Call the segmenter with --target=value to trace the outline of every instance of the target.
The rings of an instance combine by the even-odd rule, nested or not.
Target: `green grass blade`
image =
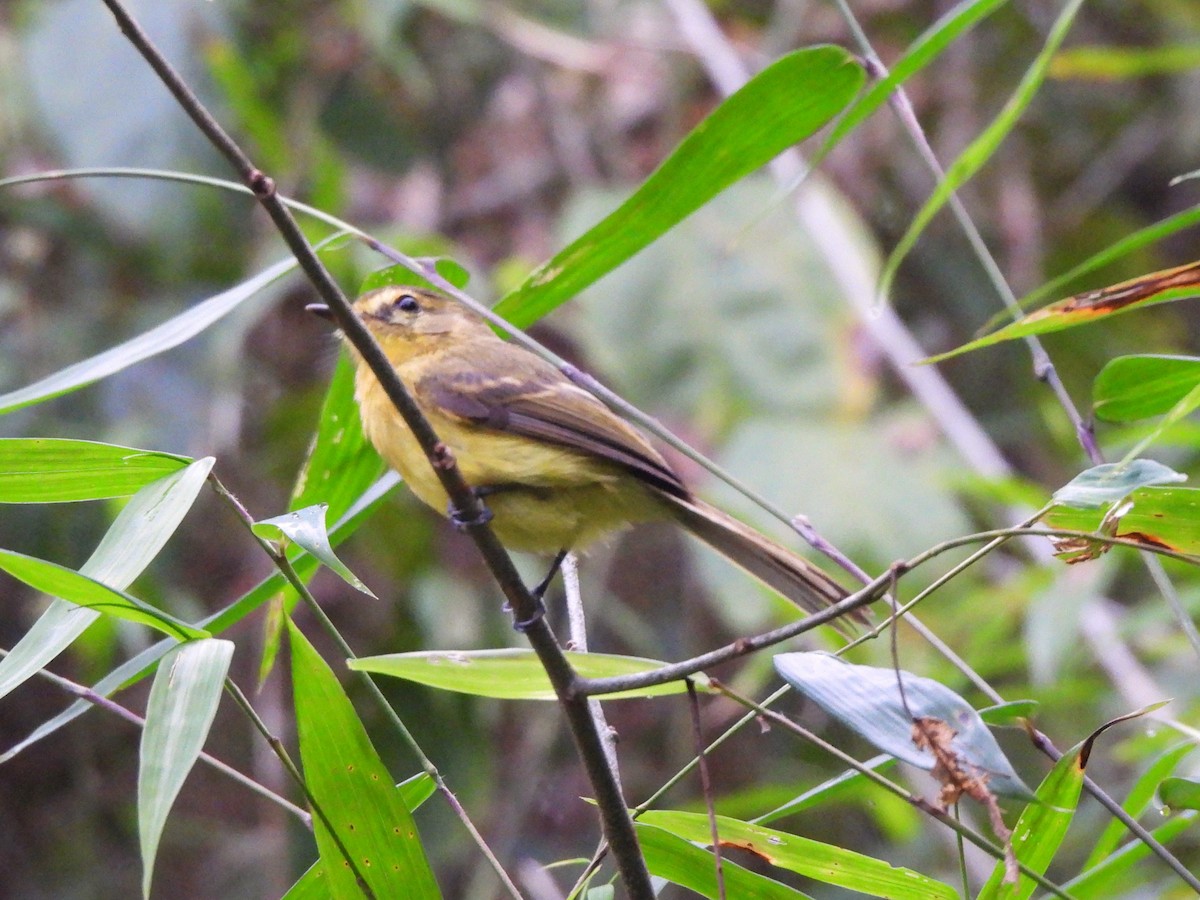
[[[38,438],[0,438],[0,503],[52,503],[115,498],[129,496],[151,483],[186,466],[192,460],[178,455],[82,440]]]

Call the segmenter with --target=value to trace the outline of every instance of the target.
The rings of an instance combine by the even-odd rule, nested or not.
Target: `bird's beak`
[[[305,306],[306,311],[327,320],[333,321],[333,315],[329,306],[323,303],[312,303]]]

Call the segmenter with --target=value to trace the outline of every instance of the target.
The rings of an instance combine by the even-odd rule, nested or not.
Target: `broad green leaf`
[[[1159,755],[1136,780],[1121,806],[1136,820],[1149,809],[1160,782],[1171,774],[1182,759],[1197,748],[1191,743],[1183,743],[1170,748]],[[1127,837],[1129,833],[1124,823],[1114,818],[1108,824],[1094,846],[1083,869],[1087,870],[1097,865],[1116,850],[1121,840]]]
[[[1040,705],[1038,701],[1030,699],[1024,699],[999,704],[979,710],[980,718],[987,724],[993,726],[999,726],[1020,725],[1020,720],[1030,718]]]
[[[329,541],[326,525],[327,504],[323,503],[257,522],[251,527],[256,535],[271,540],[277,540],[282,536],[297,544],[352,586],[373,598],[377,599],[373,593],[334,553]]]
[[[124,507],[80,572],[115,588],[125,588],[140,574],[168,540],[194,502],[215,461],[209,457],[198,461],[141,489]],[[55,600],[0,662],[0,698],[5,696],[53,659],[76,639],[97,617],[100,613],[62,600]]]
[[[298,879],[281,900],[327,900],[331,893],[326,882],[322,861],[318,860]],[[414,811],[430,797],[436,789],[435,781],[426,773],[422,772],[397,785],[403,801],[410,811]]]
[[[1174,268],[1158,271],[1111,286],[1074,295],[1046,306],[992,333],[947,352],[927,358],[926,363],[940,362],[974,350],[1009,340],[1055,332],[1161,303],[1192,299],[1200,295],[1200,261]]]
[[[176,455],[81,440],[34,438],[0,439],[0,503],[47,503],[116,498],[132,495],[145,486],[187,465],[192,460]]]
[[[398,677],[440,689],[500,699],[555,700],[556,695],[541,663],[534,651],[522,649],[486,649],[488,650],[415,652],[356,658],[347,662],[351,669]],[[612,677],[653,671],[667,665],[660,661],[626,656],[590,653],[566,652],[565,656],[579,675],[588,678]],[[686,683],[681,681],[604,695],[604,699],[620,699],[669,695],[686,692]],[[707,682],[702,675],[692,675],[700,690],[706,689]]]
[[[824,803],[832,802],[856,792],[866,780],[866,776],[854,769],[849,769],[816,786],[775,809],[754,819],[755,824],[764,825]],[[896,759],[888,754],[880,754],[862,763],[864,767],[878,772],[895,766]]]
[[[1152,429],[1145,435],[1126,453],[1125,458],[1122,462],[1132,461],[1159,440],[1161,436],[1200,406],[1200,384],[1196,384],[1187,394],[1180,398]],[[1181,476],[1179,480],[1183,480],[1187,476]]]
[[[286,583],[283,575],[276,573],[267,577],[240,598],[205,619],[201,625],[215,634],[235,625],[257,610],[280,591]],[[175,640],[162,640],[122,664],[91,686],[92,690],[102,696],[109,696],[123,687],[136,683],[154,670],[162,656],[176,645]],[[385,476],[363,494],[330,532],[335,545],[348,537],[369,518],[381,500],[398,481],[394,476]],[[77,700],[57,715],[40,724],[21,740],[0,754],[0,765],[15,757],[93,708],[87,700]],[[291,547],[288,556],[301,579],[309,577],[318,564],[299,547]]]
[[[134,338],[99,354],[65,368],[30,385],[0,396],[0,415],[60,396],[95,382],[184,343],[257,294],[268,285],[297,267],[296,259],[289,257],[236,286],[201,303]]]
[[[287,625],[291,655],[296,723],[305,781],[314,803],[313,824],[322,864],[329,877],[330,894],[335,898],[362,896],[356,879],[361,879],[378,898],[404,897],[419,900],[441,896],[410,813],[332,670],[289,618]]]
[[[143,897],[149,898],[155,857],[166,819],[182,785],[202,749],[214,719],[235,645],[226,640],[204,639],[185,643],[167,654],[159,668],[151,688],[141,742],[138,781],[138,826],[143,869]]]
[[[1093,382],[1093,407],[1097,417],[1108,422],[1128,422],[1164,414],[1200,384],[1200,358],[1179,356],[1153,355],[1133,355],[1115,358],[1106,364]]]
[[[628,200],[617,210],[533,272],[525,282],[498,303],[495,311],[520,328],[534,321],[621,264],[730,185],[769,162],[788,147],[810,136],[846,107],[864,82],[864,72],[843,48],[825,46],[799,50],[782,57],[748,81],[701,122]]]
[[[845,114],[838,120],[813,161],[814,166],[847,135],[886,102],[893,91],[936,59],[962,35],[1007,2],[1007,0],[964,0],[940,18],[914,41],[900,58],[891,66],[887,77],[872,84],[867,91],[852,104]]]
[[[999,114],[948,168],[929,199],[918,212],[886,262],[880,279],[879,296],[887,297],[898,268],[929,223],[958,189],[972,178],[992,156],[1015,125],[1040,88],[1054,54],[1068,33],[1084,0],[1068,0],[1053,25],[1042,50],[1026,71],[1020,83]]]
[[[704,897],[716,900],[720,897],[712,853],[657,827],[635,822],[636,833],[650,874],[687,888]],[[803,900],[809,896],[763,875],[754,873],[727,859],[722,859],[725,897],[759,900]]]
[[[1061,886],[1077,900],[1108,900],[1115,896],[1125,896],[1121,889],[1127,886],[1130,892],[1129,896],[1136,896],[1135,890],[1145,887],[1146,877],[1136,878],[1131,871],[1137,863],[1151,855],[1151,849],[1143,840],[1131,839],[1098,863],[1089,866],[1078,876]],[[1197,823],[1198,815],[1189,811],[1176,816],[1165,823],[1151,830],[1151,834],[1161,843],[1165,845]],[[1122,835],[1129,833],[1120,822],[1113,822],[1121,828]]]
[[[397,264],[374,271],[365,278],[359,288],[360,295],[383,287],[394,286],[410,286],[438,289],[433,284],[404,265]],[[461,290],[466,288],[470,277],[467,269],[456,261],[448,257],[418,257],[415,261],[427,267],[432,266],[439,276]]]
[[[1078,79],[1098,81],[1123,80],[1181,72],[1200,67],[1200,46],[1192,43],[1150,47],[1081,46],[1069,48],[1057,54],[1050,65],[1050,76],[1057,79]]]
[[[1163,780],[1159,786],[1158,792],[1161,800],[1165,806],[1173,810],[1200,810],[1200,779],[1172,776]]]
[[[822,883],[833,885],[868,896],[893,898],[897,900],[953,900],[960,895],[955,889],[910,869],[895,867],[886,862],[840,847],[723,816],[716,816],[717,828],[722,847],[736,847],[748,850],[769,864],[797,873]],[[651,809],[638,818],[638,823],[658,827],[686,840],[706,845],[711,843],[710,823],[707,814]]]
[[[1053,498],[1056,503],[1077,508],[1091,509],[1103,507],[1121,500],[1140,488],[1184,481],[1187,477],[1154,460],[1146,459],[1135,459],[1125,463],[1114,463],[1097,465],[1082,472],[1065,485],[1054,492]]]
[[[122,591],[117,590],[91,577],[55,563],[7,550],[0,550],[0,568],[39,591],[111,616],[147,625],[177,639],[193,639],[211,636],[207,632],[189,625]]]
[[[904,703],[900,695],[896,670],[851,664],[822,652],[778,654],[774,659],[776,671],[798,691],[880,749],[912,765],[931,772],[938,762],[931,750],[919,748],[913,739],[914,717],[945,722],[954,732],[948,747],[965,767],[987,777],[987,787],[998,795],[1029,797],[1029,790],[1019,778],[977,712],[957,694],[934,680],[903,672]]]
[[[1018,861],[1034,872],[1043,875],[1055,856],[1074,814],[1078,802],[1084,775],[1077,747],[1059,760],[1036,791],[1036,799],[1026,806],[1013,830],[1011,842]],[[1004,884],[1005,864],[999,861],[976,900],[1015,900],[1029,897],[1038,885],[1022,873],[1014,884]]]
[[[1127,497],[1133,508],[1122,513],[1115,522],[1107,521],[1105,510],[1097,508],[1084,509],[1057,505],[1043,517],[1042,523],[1051,528],[1097,533],[1104,525],[1105,534],[1139,541],[1189,554],[1200,554],[1200,489],[1177,487],[1150,487],[1137,490]]]

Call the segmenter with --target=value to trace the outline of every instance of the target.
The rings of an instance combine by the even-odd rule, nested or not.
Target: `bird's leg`
[[[535,587],[530,590],[531,595],[538,605],[532,616],[522,620],[514,621],[513,628],[518,631],[524,633],[535,623],[544,616],[545,607],[542,601],[545,592],[559,571],[568,552],[566,548],[557,553],[546,576]]]
[[[450,501],[447,508],[447,516],[453,525],[460,531],[465,530],[473,526],[485,524],[491,521],[494,513],[486,506],[485,498],[491,495],[521,487],[515,484],[498,484],[496,485],[487,485],[471,488],[473,494],[480,502],[483,509],[479,517],[469,518]]]

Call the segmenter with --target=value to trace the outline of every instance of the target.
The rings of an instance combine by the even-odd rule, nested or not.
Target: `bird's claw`
[[[493,518],[494,514],[481,500],[479,504],[479,511],[477,515],[473,516],[468,515],[454,505],[451,500],[447,509],[447,516],[455,528],[461,531],[466,531],[473,527],[488,524]]]

